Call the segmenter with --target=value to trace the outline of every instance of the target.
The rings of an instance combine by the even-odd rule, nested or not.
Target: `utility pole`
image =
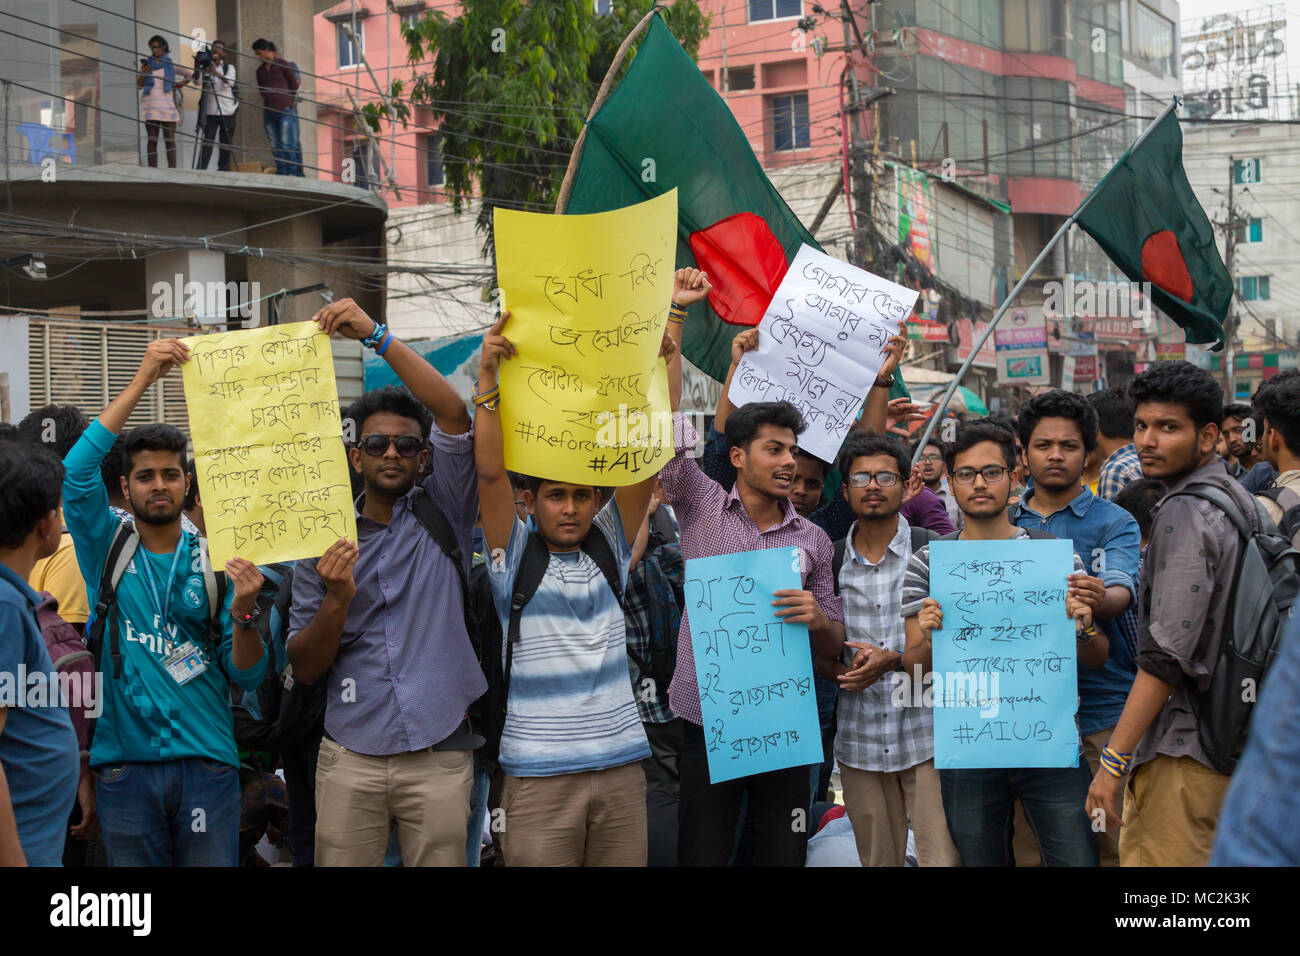
[[[850,259],[851,264],[865,268],[874,260],[874,245],[872,241],[874,230],[871,183],[865,167],[866,155],[866,144],[862,133],[860,120],[863,103],[854,61],[855,45],[851,34],[857,31],[853,13],[848,0],[841,0],[841,15],[846,55],[848,59],[850,98],[848,108],[851,133],[849,163],[851,190],[855,213]]]
[[[1236,303],[1237,292],[1234,265],[1234,252],[1236,241],[1236,225],[1234,201],[1235,156],[1229,155],[1228,207],[1226,242],[1226,267],[1232,283],[1233,293],[1225,326],[1224,379],[1227,403],[1235,402],[1235,349],[1234,342],[1237,328]]]

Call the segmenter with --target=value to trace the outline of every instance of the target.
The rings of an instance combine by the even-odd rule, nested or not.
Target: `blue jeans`
[[[300,150],[298,143],[298,116],[292,109],[280,111],[267,108],[263,113],[264,128],[272,147],[272,153],[276,166],[276,173],[280,175],[302,175],[300,158],[295,168],[295,150]]]
[[[1077,768],[1035,768],[940,771],[942,798],[950,833],[964,866],[1013,866],[1012,841],[1015,798],[1019,798],[1036,835],[1045,866],[1099,866],[1099,852],[1096,837],[1084,808],[1092,776],[1085,758],[1081,756]]]
[[[96,798],[109,866],[239,866],[240,783],[238,769],[204,757],[153,763],[133,762],[100,766],[97,771]]]
[[[292,134],[293,152],[292,161],[294,165],[293,174],[301,177],[305,176],[304,170],[303,153],[300,135],[300,121],[295,107],[289,111],[292,113]]]
[[[473,786],[470,799],[471,810],[467,826],[467,865],[471,867],[480,867],[483,840],[482,836],[484,823],[487,814],[487,807],[490,783],[490,773],[485,769],[480,769],[476,760]]]

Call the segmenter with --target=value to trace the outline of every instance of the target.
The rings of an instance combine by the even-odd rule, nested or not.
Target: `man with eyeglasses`
[[[918,468],[923,485],[941,499],[951,522],[956,530],[961,528],[961,512],[951,491],[944,463],[942,446],[940,442],[933,439],[927,442],[918,460]],[[917,447],[913,446],[912,453],[916,453]]]
[[[324,332],[359,340],[383,357],[409,390],[390,387],[366,393],[345,412],[344,423],[354,428],[358,443],[348,451],[351,465],[365,480],[356,504],[357,543],[340,539],[317,560],[300,560],[295,568],[288,654],[295,678],[310,684],[327,681],[325,728],[316,771],[316,866],[380,866],[394,819],[405,866],[464,866],[473,774],[472,750],[484,741],[471,730],[465,715],[488,687],[466,628],[460,575],[468,572],[473,523],[478,510],[471,421],[464,402],[442,375],[348,298],[323,308],[314,318]],[[430,501],[441,513],[456,543],[438,541],[418,514]],[[437,457],[431,476],[418,479],[431,454]],[[462,567],[457,569],[450,554],[458,548]]]
[[[950,833],[965,866],[1011,866],[1013,803],[1019,797],[1039,840],[1045,866],[1098,866],[1098,845],[1089,820],[1076,801],[1086,796],[1091,778],[1085,758],[1076,767],[943,770],[939,772],[944,809]],[[945,462],[953,481],[953,490],[964,517],[964,530],[937,540],[1003,540],[1053,536],[1012,525],[1007,511],[1016,459],[1015,437],[1003,427],[986,419],[962,425],[945,451]],[[950,639],[943,626],[943,608],[930,595],[929,544],[912,554],[904,582],[901,611],[906,623],[906,646],[902,666],[919,682],[932,665],[932,641]],[[1092,625],[1092,608],[1082,599],[1082,563],[1076,553],[1066,595],[1066,611],[1077,621],[1079,663],[1096,668],[1105,662],[1109,648],[1106,636]]]
[[[843,660],[818,659],[818,671],[833,678],[839,685],[835,757],[840,767],[847,810],[862,866],[905,866],[909,822],[916,836],[916,857],[920,866],[956,866],[960,862],[948,830],[941,797],[939,776],[934,766],[933,713],[929,707],[916,705],[901,664],[906,635],[900,611],[902,586],[910,555],[933,537],[933,533],[910,524],[900,511],[904,487],[903,475],[911,473],[910,455],[897,439],[859,434],[851,437],[840,454],[839,470],[845,477],[844,492],[855,518],[846,538],[835,546],[839,563],[837,585],[843,604],[846,638]]]

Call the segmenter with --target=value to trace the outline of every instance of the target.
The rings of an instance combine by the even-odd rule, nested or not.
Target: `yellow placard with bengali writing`
[[[183,338],[191,357],[182,367],[200,493],[213,568],[224,568],[227,559],[236,555],[258,564],[317,557],[339,538],[356,539],[355,518],[330,341],[311,321]]]
[[[578,215],[551,215],[494,209],[494,232],[499,284],[511,316],[503,332],[520,354],[500,363],[500,407],[506,467],[523,474],[576,483],[615,486],[634,484],[657,472],[674,454],[666,366],[658,357],[671,300],[677,221],[676,189],[646,202],[605,213]]]

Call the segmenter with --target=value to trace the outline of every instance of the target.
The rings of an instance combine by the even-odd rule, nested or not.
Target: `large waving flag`
[[[601,212],[638,203],[676,188],[679,196],[677,267],[693,265],[708,272],[713,289],[707,301],[692,307],[683,342],[684,355],[710,376],[722,381],[729,365],[731,339],[742,327],[757,325],[790,263],[803,243],[821,249],[769,181],[730,110],[656,14],[623,80],[588,124],[572,192],[564,212],[570,214]]]
[[[1151,297],[1157,306],[1185,330],[1185,340],[1191,343],[1223,342],[1223,323],[1233,291],[1232,280],[1219,255],[1211,225],[1189,184],[1182,164],[1182,140],[1178,118],[1171,108],[1111,169],[1085,201],[1074,221],[1092,236],[1120,270],[1134,282],[1151,282]]]

